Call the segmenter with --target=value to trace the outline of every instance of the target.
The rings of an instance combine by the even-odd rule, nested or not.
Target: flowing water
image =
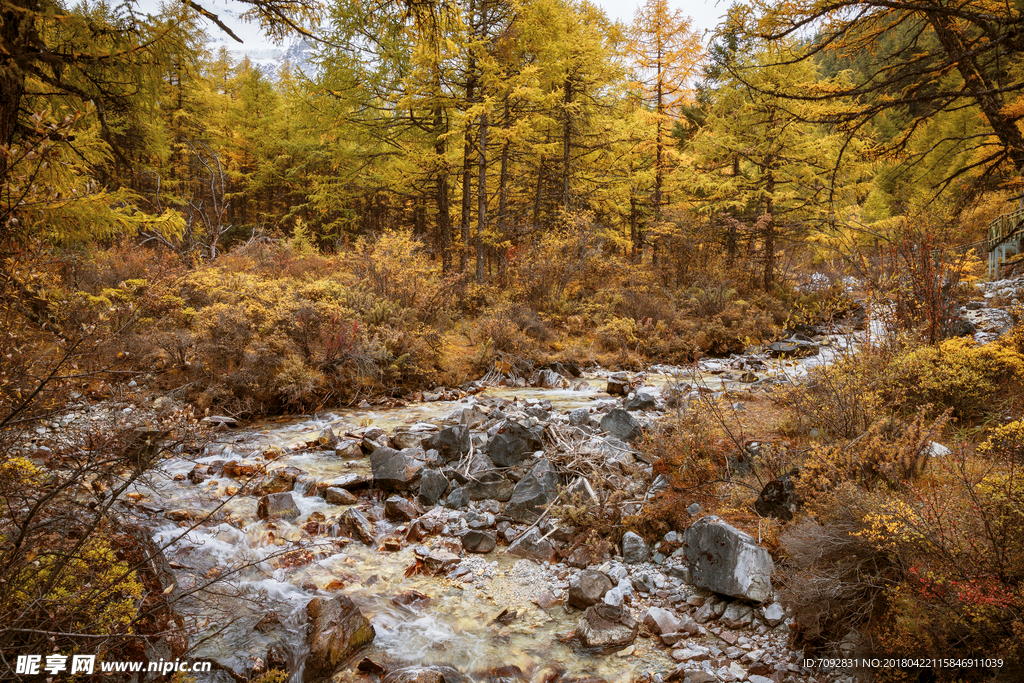
[[[561,643],[556,636],[574,629],[581,613],[556,606],[545,611],[531,601],[543,592],[567,585],[552,571],[504,554],[501,546],[489,554],[470,558],[475,580],[466,582],[415,574],[407,578],[405,570],[415,564],[414,544],[404,543],[404,530],[383,519],[374,520],[378,538],[403,537],[401,550],[389,552],[340,537],[331,522],[347,509],[309,494],[316,482],[352,473],[369,475],[368,457],[349,459],[304,447],[328,426],[340,435],[358,433],[372,424],[390,433],[396,430],[432,431],[452,412],[488,398],[522,402],[547,398],[558,412],[609,400],[601,376],[591,375],[576,389],[490,387],[461,401],[422,403],[392,409],[340,410],[315,416],[270,419],[241,430],[220,433],[225,438],[199,457],[168,458],[157,474],[137,489],[145,506],[187,512],[192,519],[210,518],[188,531],[191,522],[162,520],[151,530],[187,589],[197,577],[227,577],[211,590],[196,593],[182,600],[183,611],[205,629],[191,657],[214,660],[237,671],[252,670],[255,657],[265,658],[271,646],[293,671],[300,670],[304,657],[303,608],[313,596],[349,595],[372,622],[378,634],[366,655],[393,664],[448,664],[470,674],[513,663],[529,674],[545,665],[560,664],[571,674],[600,676],[610,681],[627,681],[643,671],[670,671],[675,665],[654,641],[639,638],[630,656],[592,656]],[[219,475],[195,485],[183,477],[197,464],[218,460],[250,463],[258,469],[298,468],[306,473],[296,481],[294,493],[301,515],[293,521],[267,521],[256,518],[257,495],[233,494],[244,480]],[[742,391],[746,385],[724,379],[722,362],[710,360],[700,366],[707,372],[662,367],[647,375],[646,384],[657,386],[675,380],[719,390],[725,386]],[[804,375],[808,366],[827,361],[843,341],[837,337],[819,358],[768,363],[757,373],[759,377]],[[431,548],[441,543],[458,552],[451,537],[433,536],[423,542]],[[509,624],[491,622],[504,609],[518,612]],[[302,527],[319,519],[321,528],[312,536]],[[275,459],[264,458],[269,449]]]

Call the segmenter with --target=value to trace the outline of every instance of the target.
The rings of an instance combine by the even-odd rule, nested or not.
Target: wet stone
[[[323,496],[326,502],[333,505],[352,505],[358,503],[358,498],[347,490],[339,487],[328,487],[324,492]]]
[[[341,515],[341,521],[351,534],[360,541],[368,545],[373,545],[376,539],[376,535],[373,525],[365,515],[359,510],[355,508],[349,508]]]
[[[471,679],[452,667],[443,665],[435,665],[427,667],[414,666],[397,669],[389,673],[383,678],[382,683],[472,683]]]
[[[340,595],[330,599],[318,597],[307,603],[307,639],[309,650],[303,674],[303,681],[308,683],[331,676],[337,668],[359,649],[372,642],[375,636],[374,628],[347,596]]]
[[[379,447],[370,455],[370,462],[375,486],[385,490],[411,490],[418,485],[421,472],[424,465],[424,455],[422,451],[407,449],[400,451],[387,447]]]
[[[280,493],[271,493],[260,498],[257,504],[257,517],[261,519],[293,519],[299,516],[300,512],[291,492],[282,492]]]
[[[359,441],[351,439],[340,440],[334,449],[335,455],[339,457],[350,458],[357,458],[363,456],[363,451]]]
[[[414,504],[400,496],[394,495],[385,500],[385,516],[390,520],[402,522],[411,521],[419,516],[419,511]]]
[[[316,442],[320,446],[333,451],[337,446],[340,440],[330,427],[329,427],[322,430],[319,435]]]
[[[445,573],[460,563],[459,556],[450,551],[442,549],[437,549],[430,552],[427,556],[423,558],[424,564],[430,573],[437,574],[441,574]]]
[[[348,473],[322,483],[321,486],[328,488],[332,487],[345,489],[351,491],[367,488],[371,482],[369,478],[361,474],[353,473]]]

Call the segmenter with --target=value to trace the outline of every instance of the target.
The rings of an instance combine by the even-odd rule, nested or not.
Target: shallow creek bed
[[[631,444],[647,424],[691,401],[722,391],[753,391],[800,374],[821,358],[787,361],[739,357],[688,369],[656,368],[641,376],[601,372],[546,380],[549,387],[475,387],[459,400],[425,402],[394,409],[367,408],[261,422],[237,430],[222,426],[204,453],[170,458],[130,495],[177,576],[178,611],[202,632],[189,656],[216,664],[204,680],[245,680],[273,667],[289,671],[293,680],[486,681],[749,681],[753,683],[838,680],[847,676],[802,668],[802,653],[788,650],[788,619],[770,586],[771,559],[750,537],[691,508],[692,519],[715,526],[716,541],[737,551],[718,558],[729,580],[712,575],[686,552],[700,543],[679,529],[649,545],[633,533],[602,557],[578,547],[573,528],[562,528],[549,510],[567,490],[586,498],[598,487],[622,489],[634,510],[664,485]]]

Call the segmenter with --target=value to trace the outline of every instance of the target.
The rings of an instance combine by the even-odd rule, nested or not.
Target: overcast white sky
[[[694,27],[698,33],[702,33],[706,30],[714,29],[733,0],[669,0],[670,7],[674,9],[681,9],[684,14],[692,18]],[[631,24],[636,8],[641,4],[641,0],[591,0],[603,8],[610,17]]]
[[[221,32],[216,26],[208,25],[207,32],[215,46],[221,43],[230,50],[241,50],[251,54],[253,51],[273,47],[261,36],[258,26],[247,24],[230,15],[246,10],[246,6],[234,0],[200,0],[200,4],[216,14],[244,40],[244,45],[240,45]],[[728,8],[735,0],[669,0],[669,5],[674,9],[679,9],[693,20],[693,29],[701,35],[715,28]],[[591,0],[596,4],[602,7],[611,18],[631,24],[637,8],[643,0]],[[160,0],[138,0],[138,6],[145,11],[155,12]]]
[[[693,26],[700,33],[714,29],[733,0],[669,0],[670,6],[681,10],[693,19]],[[604,9],[611,18],[630,23],[641,0],[591,0]],[[200,3],[215,13],[223,15],[222,10],[229,9],[239,12],[244,10],[244,6],[231,0],[208,0]],[[154,11],[160,0],[139,0],[140,7]],[[213,40],[218,41],[220,31],[211,26],[209,31]],[[245,26],[242,30],[251,36],[251,28]],[[251,42],[244,34],[245,43]],[[236,24],[228,19],[229,26]]]

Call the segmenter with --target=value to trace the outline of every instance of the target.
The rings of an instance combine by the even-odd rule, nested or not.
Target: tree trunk
[[[542,153],[538,163],[537,179],[532,221],[535,228],[539,223],[539,218],[542,192],[544,167],[544,157]]]
[[[564,108],[563,151],[563,195],[562,199],[563,209],[568,210],[570,199],[570,163],[571,141],[571,124],[570,107],[573,93],[571,79],[566,79],[564,86]]]
[[[460,223],[460,245],[459,266],[460,272],[464,272],[466,268],[468,259],[468,250],[470,243],[470,228],[472,208],[472,156],[473,150],[472,127],[468,115],[465,122],[464,139],[464,150],[462,172],[462,189]],[[470,108],[475,100],[478,77],[475,55],[471,49],[466,66],[466,76],[465,107]],[[469,28],[470,34],[475,36],[481,28],[475,23],[476,0],[470,0],[468,8]]]
[[[507,227],[508,174],[509,149],[510,145],[506,134],[502,147],[501,158],[499,184],[499,199],[498,214],[497,218],[499,230],[503,238]],[[507,131],[509,127],[510,109],[508,96],[506,95],[504,103],[503,130]]]
[[[442,107],[438,106],[434,110],[434,128],[435,140],[434,147],[437,158],[434,177],[435,185],[435,194],[438,213],[437,236],[437,245],[440,249],[442,261],[442,271],[445,275],[451,272],[451,233],[449,209],[448,184],[448,171],[446,157],[446,143],[444,135],[444,113]]]
[[[1016,122],[1014,114],[1006,112],[999,85],[994,83],[985,74],[952,20],[947,15],[929,11],[926,15],[928,21],[932,26],[944,50],[951,59],[955,60],[957,69],[964,80],[965,89],[969,92],[982,111],[1018,172],[1024,175],[1024,137]]]
[[[773,172],[770,167],[767,173],[765,186],[767,198],[765,205],[765,214],[766,220],[763,229],[764,264],[764,274],[763,283],[766,291],[770,290],[774,283],[775,257],[774,253],[776,236],[775,232],[774,199],[775,180]]]
[[[460,271],[464,271],[467,264],[467,252],[470,242],[470,230],[472,199],[472,162],[473,144],[472,127],[467,119],[464,136],[464,150],[462,172],[462,194],[460,232],[461,241],[460,256]],[[476,86],[476,74],[471,71],[467,78],[467,85],[466,89],[467,105],[473,102]],[[475,69],[475,60],[471,58],[469,64],[469,69]]]
[[[487,146],[487,113],[482,113],[480,117],[479,133],[478,172],[478,211],[476,235],[476,273],[477,281],[481,283],[485,280],[484,267],[485,254],[484,235],[486,229],[487,213],[486,154]]]

